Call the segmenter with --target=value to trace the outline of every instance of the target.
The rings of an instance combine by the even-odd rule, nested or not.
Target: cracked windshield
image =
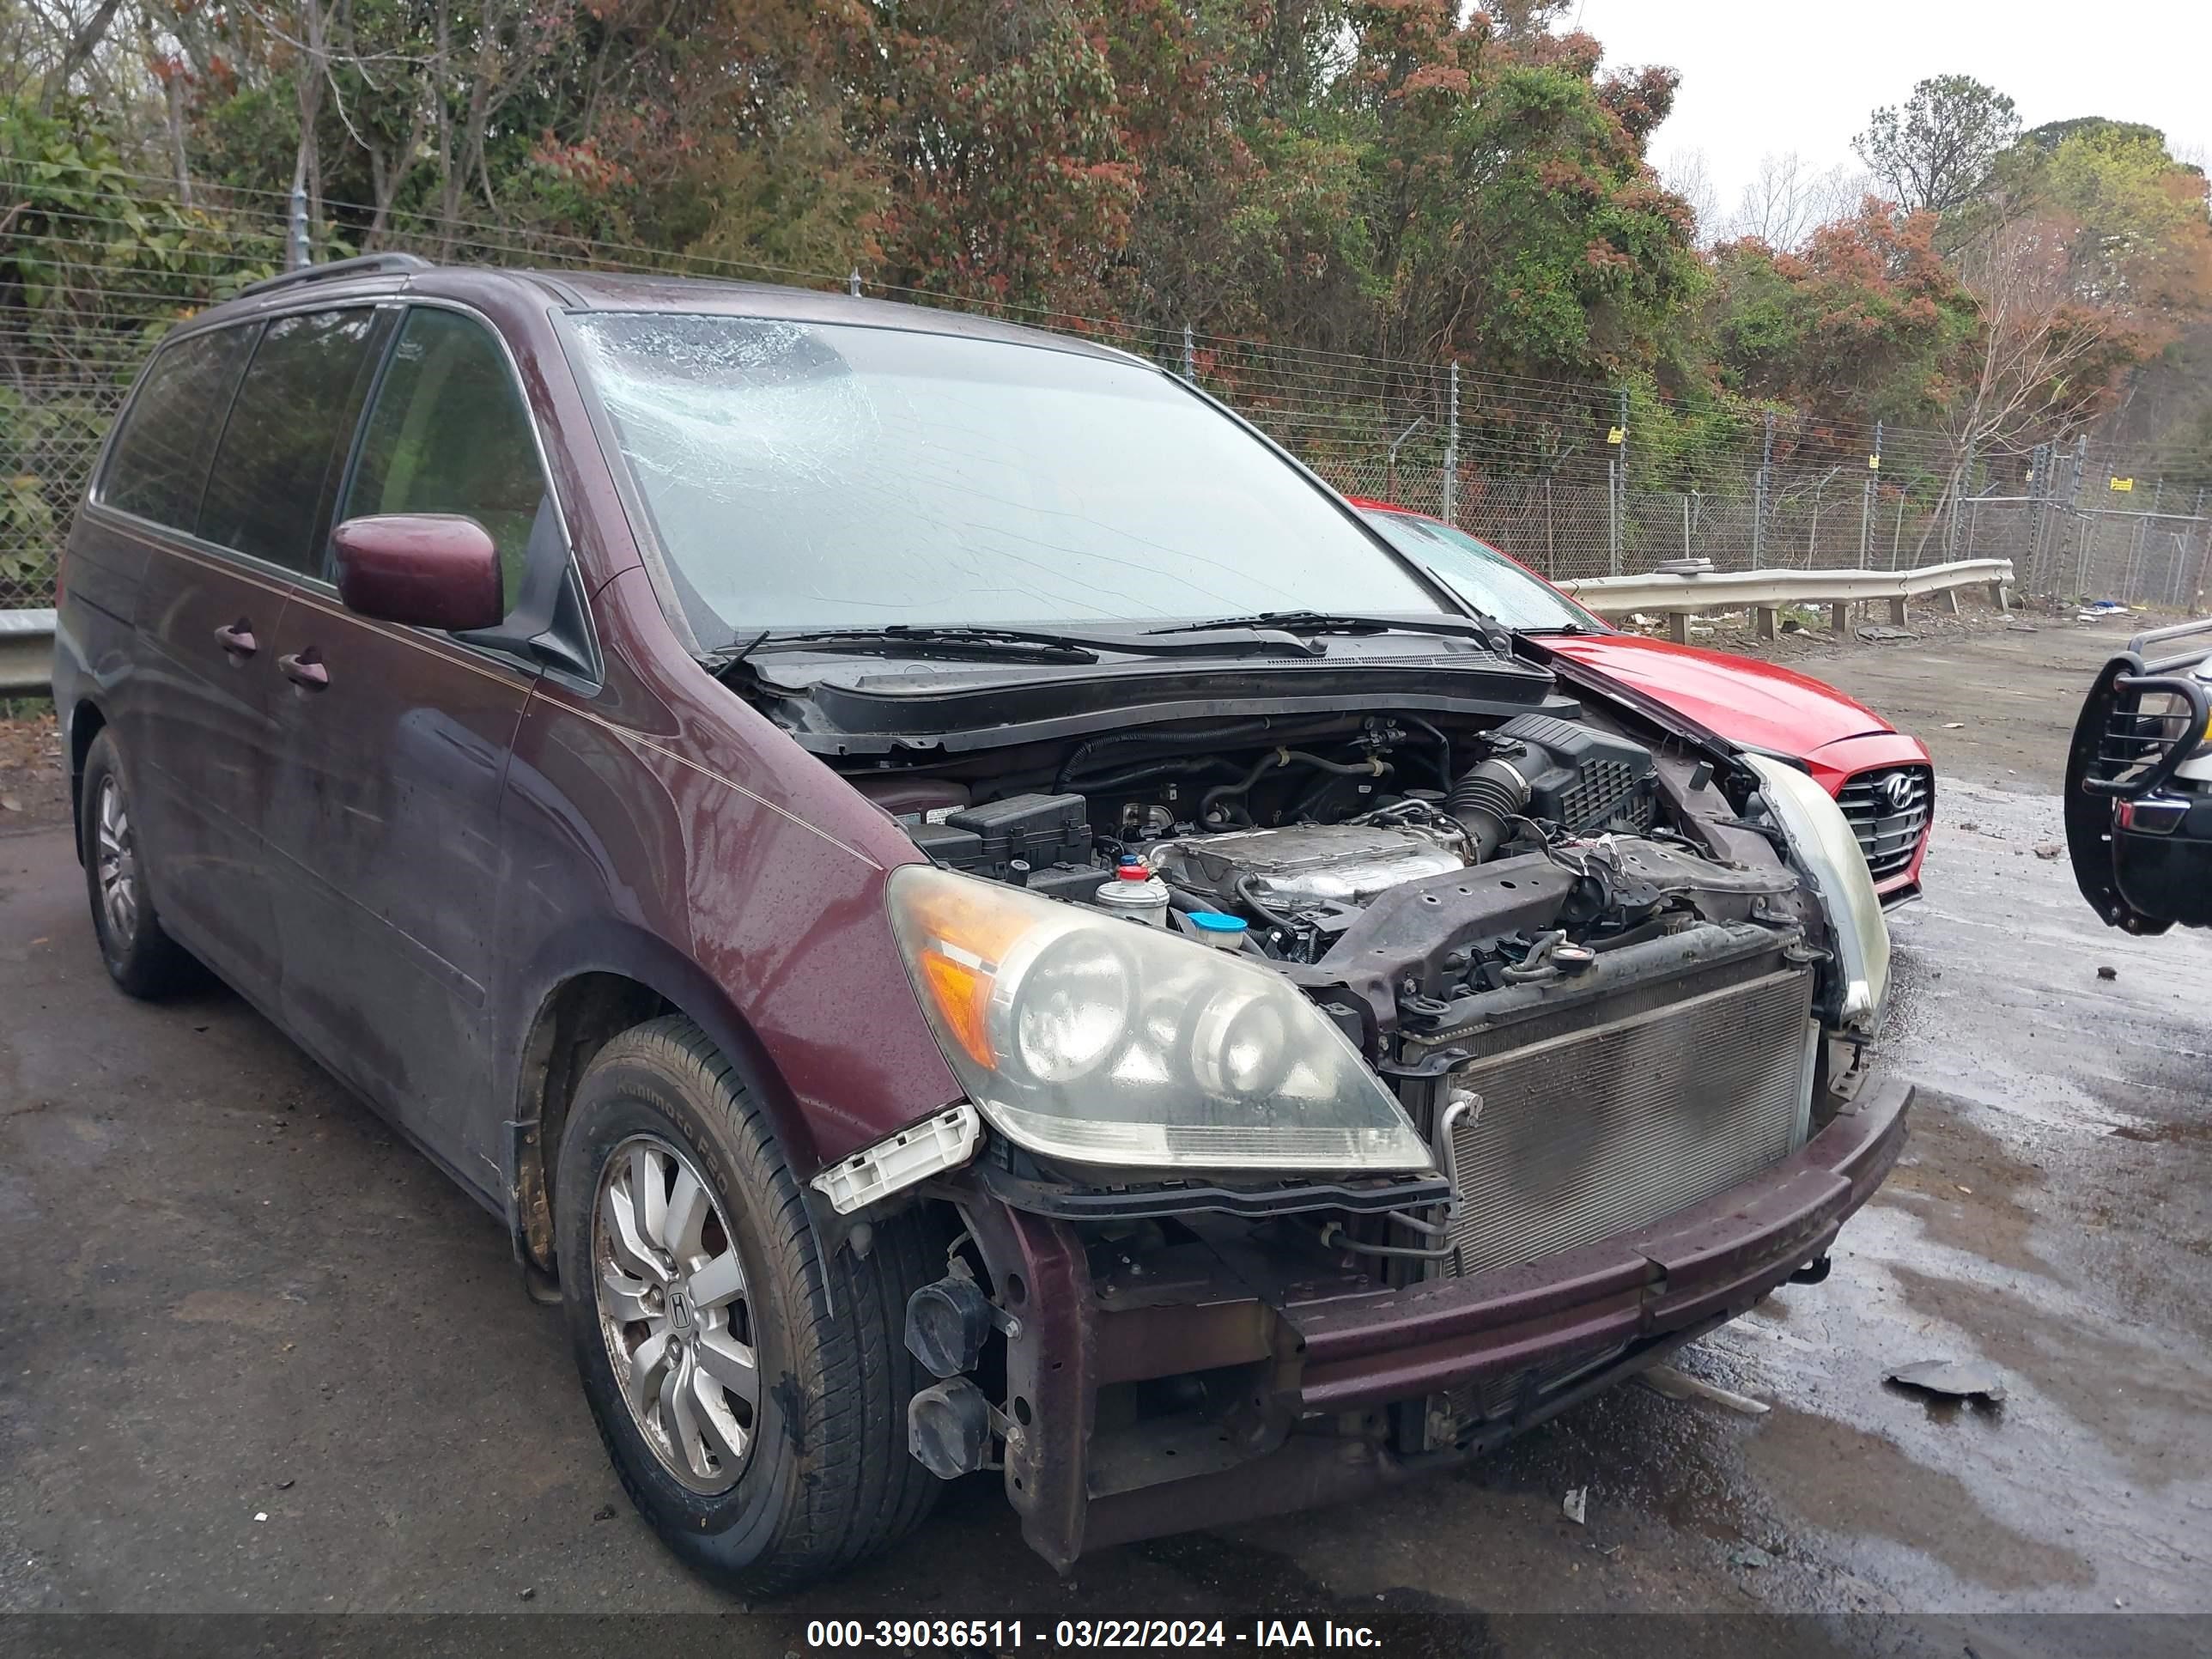
[[[1085,352],[865,327],[699,315],[600,313],[576,319],[575,329],[697,635],[708,647],[763,629],[1194,617],[1291,609],[1433,612],[1436,599],[1322,491],[1307,485],[1265,442],[1152,368]]]

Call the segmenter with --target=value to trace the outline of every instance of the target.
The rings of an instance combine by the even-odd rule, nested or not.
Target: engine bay
[[[1831,924],[1748,769],[1610,707],[1474,714],[1430,706],[1414,710],[1156,723],[907,765],[852,763],[846,775],[940,866],[1230,951],[1282,976],[1334,1027],[1401,1109],[1426,1167],[1291,1166],[1288,1153],[1334,1120],[1314,1094],[1277,1087],[1294,1046],[1244,988],[1185,988],[1194,976],[1152,954],[1151,991],[1125,997],[1118,1056],[1057,1096],[1054,1069],[1026,1055],[970,1084],[1001,1132],[972,1168],[976,1188],[1008,1207],[1067,1224],[1085,1251],[1103,1316],[1164,1294],[1162,1319],[1267,1303],[1256,1283],[1329,1284],[1348,1297],[1522,1266],[1656,1223],[1778,1164],[1844,1107],[1863,1074],[1859,1049],[1832,1028],[1841,991]],[[1360,1431],[1414,1454],[1470,1444],[1577,1373],[1571,1369],[1411,1400]],[[1247,1367],[1219,1370],[1220,1395],[1189,1378],[1103,1389],[1097,1419],[1137,1440],[1170,1424],[1216,1436],[1275,1362],[1264,1343]],[[1071,1034],[1051,1055],[1106,1048],[1105,1016],[1073,1018],[1097,955],[1087,945],[1060,983],[1042,973],[991,1003]],[[1172,1120],[1191,1150],[1178,1161],[1119,1165],[1091,1126]],[[1245,1133],[1284,1143],[1266,1170],[1205,1156],[1206,1136]],[[1289,1415],[1249,1429],[1252,1448],[1285,1441]]]
[[[1390,1037],[1461,1023],[1469,998],[1591,975],[1607,952],[1698,926],[1802,927],[1796,878],[1768,841],[1742,826],[1710,762],[1672,755],[1613,722],[1528,712],[1488,724],[1407,713],[1149,725],[1066,744],[1014,748],[933,769],[881,767],[851,776],[938,865],[1114,913],[1271,961],[1310,992],[1375,1059]]]

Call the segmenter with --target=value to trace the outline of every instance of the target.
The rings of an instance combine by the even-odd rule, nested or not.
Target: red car
[[[1687,647],[1617,629],[1503,552],[1445,522],[1389,502],[1354,498],[1352,503],[1399,548],[1475,607],[1538,646],[1547,665],[1596,671],[1607,691],[1632,690],[1725,738],[1800,765],[1838,801],[1853,827],[1885,905],[1916,898],[1932,815],[1934,787],[1931,761],[1924,744],[1832,687],[1784,666],[1720,652]]]

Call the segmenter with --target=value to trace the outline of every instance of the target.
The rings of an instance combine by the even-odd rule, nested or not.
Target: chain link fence
[[[119,387],[33,378],[0,386],[0,609],[47,606],[52,601],[55,556],[66,539],[76,504],[83,495],[106,433],[122,404],[125,392]]]
[[[2212,539],[2203,488],[2155,476],[2155,454],[2074,443],[1983,453],[1942,432],[1849,426],[1798,412],[1711,400],[1691,414],[1644,394],[1484,373],[1467,365],[1360,356],[1000,307],[1005,316],[1119,344],[1191,380],[1288,448],[1339,490],[1449,519],[1555,580],[1640,573],[1679,559],[1706,559],[1717,568],[1907,568],[1962,558],[2009,556],[2026,592],[2062,598],[2193,606],[2203,603]],[[38,294],[0,278],[0,609],[50,603],[55,557],[134,368],[167,325],[271,270],[287,229],[281,199],[240,195],[193,210],[208,232],[188,273],[117,274],[113,241],[135,203],[111,191],[96,211],[50,217],[35,252],[46,274]],[[483,223],[416,222],[396,216],[379,242],[446,259],[800,281],[939,304],[943,297],[807,273],[771,271]],[[0,230],[0,272],[25,269],[22,232]],[[72,331],[54,323],[60,307],[87,320]]]

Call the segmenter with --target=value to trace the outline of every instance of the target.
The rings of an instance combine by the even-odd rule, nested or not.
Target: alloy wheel
[[[110,937],[116,950],[126,950],[134,939],[138,924],[139,907],[135,841],[126,804],[118,781],[112,774],[100,779],[95,809],[95,862],[100,902]]]
[[[705,1495],[726,1492],[736,1483],[751,1454],[758,1418],[760,1384],[752,1310],[734,1237],[720,1205],[684,1152],[658,1136],[640,1134],[618,1146],[602,1170],[592,1219],[593,1269],[600,1328],[618,1385],[641,1433],[670,1473],[689,1489]]]

